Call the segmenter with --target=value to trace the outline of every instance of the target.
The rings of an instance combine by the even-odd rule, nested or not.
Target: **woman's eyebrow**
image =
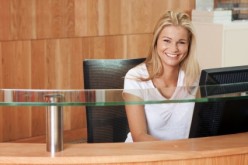
[[[188,39],[180,39],[177,41],[188,41]]]
[[[164,38],[169,39],[173,39],[167,36],[162,36],[163,40]]]

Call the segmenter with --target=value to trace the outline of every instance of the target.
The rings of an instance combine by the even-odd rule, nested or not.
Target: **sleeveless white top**
[[[192,117],[194,106],[194,102],[190,103],[178,103],[156,104],[145,104],[144,108],[147,122],[148,126],[148,133],[153,136],[161,140],[165,140],[182,139],[188,138]],[[130,93],[139,97],[145,100],[166,100],[166,98],[161,95],[159,91],[155,89],[153,82],[151,80],[147,81],[141,81],[136,78],[139,77],[148,77],[148,72],[145,64],[143,63],[133,68],[128,71],[125,77],[124,86],[124,92]],[[180,86],[183,86],[183,81],[185,76],[184,71],[180,70],[177,84],[177,88],[174,93],[170,99],[181,98],[194,98],[194,94],[189,94],[185,88],[180,88]],[[127,136],[126,142],[133,142],[132,137],[130,131]],[[143,90],[137,90],[141,88]],[[135,90],[128,90],[133,89]]]

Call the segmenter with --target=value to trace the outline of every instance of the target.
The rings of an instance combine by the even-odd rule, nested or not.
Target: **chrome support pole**
[[[61,106],[56,106],[50,105],[52,106],[47,106],[46,119],[47,120],[46,123],[47,124],[46,129],[46,143],[47,145],[46,150],[49,152],[53,153],[58,152],[63,150],[63,110]],[[63,96],[62,95],[52,94],[50,95],[46,95],[45,98],[47,102],[52,103],[56,103],[60,102],[63,98]]]

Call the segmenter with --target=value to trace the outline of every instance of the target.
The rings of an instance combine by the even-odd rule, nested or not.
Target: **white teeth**
[[[177,54],[167,54],[167,56],[172,57],[177,57]]]

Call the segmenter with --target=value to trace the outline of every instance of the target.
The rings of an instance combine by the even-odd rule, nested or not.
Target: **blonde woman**
[[[125,100],[132,100],[136,99],[147,100],[157,100],[172,99],[178,97],[187,97],[191,95],[185,90],[177,90],[180,86],[189,87],[194,85],[198,85],[198,82],[200,71],[195,52],[196,43],[195,42],[195,36],[190,18],[186,13],[178,12],[168,11],[159,19],[155,27],[151,47],[145,62],[129,70],[125,77],[124,89],[123,96]],[[134,105],[126,105],[126,110],[130,131],[125,142],[151,141],[160,140],[182,139],[188,138],[194,103],[171,103],[169,104],[156,104]],[[148,89],[145,93],[143,89]]]

